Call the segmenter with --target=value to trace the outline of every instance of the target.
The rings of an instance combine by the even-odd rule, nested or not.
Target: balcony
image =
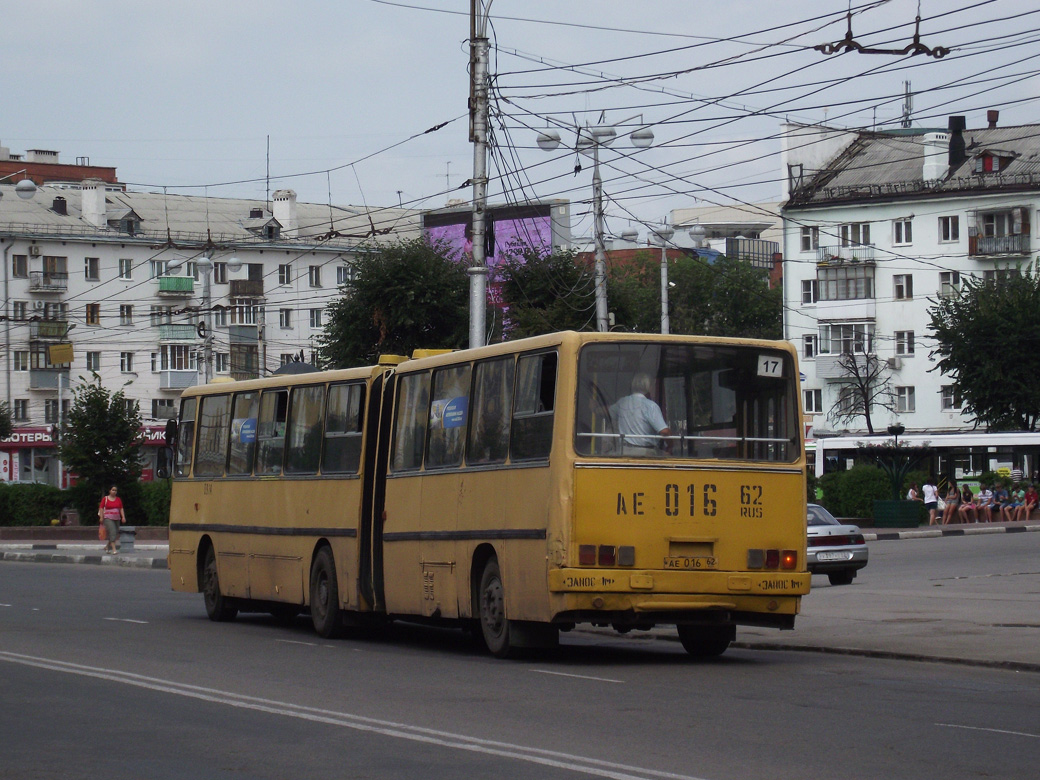
[[[67,389],[69,386],[69,373],[68,369],[30,369],[30,373],[29,390],[58,390],[58,378],[62,376],[62,386]]]
[[[1027,255],[1030,253],[1030,237],[1027,233],[1001,236],[969,236],[969,256]]]
[[[255,345],[259,339],[258,325],[231,325],[229,328],[229,343],[234,344],[250,344]]]
[[[230,280],[230,297],[262,297],[264,292],[263,280]]]
[[[198,370],[164,370],[160,371],[159,386],[160,390],[181,390],[198,384],[199,378]]]
[[[875,249],[873,245],[862,244],[861,245],[817,247],[817,263],[822,264],[837,264],[867,262],[872,263],[875,258]]]
[[[165,276],[158,277],[158,287],[157,294],[161,297],[191,297],[194,293],[194,281],[193,277]]]
[[[63,293],[67,291],[68,287],[68,273],[62,272],[31,271],[30,274],[29,292],[49,293],[52,292],[59,293]]]
[[[165,324],[159,326],[160,333],[159,336],[160,341],[195,342],[198,336],[195,326],[190,324]]]
[[[53,341],[59,341],[64,339],[68,333],[69,323],[64,320],[41,320],[37,321],[30,321],[30,340]]]
[[[774,266],[774,259],[780,252],[780,245],[776,242],[757,239],[735,238],[726,238],[726,246],[725,253],[728,258],[746,260],[756,267],[772,270]]]

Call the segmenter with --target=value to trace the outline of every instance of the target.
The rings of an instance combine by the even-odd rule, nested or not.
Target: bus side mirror
[[[175,448],[176,444],[178,428],[177,419],[171,419],[167,421],[164,437],[166,445],[171,448]]]
[[[163,447],[157,452],[156,471],[156,476],[160,479],[165,479],[170,477],[171,471],[171,465],[173,458],[173,449],[170,447]]]

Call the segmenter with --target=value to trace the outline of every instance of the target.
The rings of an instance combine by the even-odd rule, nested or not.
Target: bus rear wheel
[[[679,638],[684,648],[690,656],[697,658],[712,658],[722,655],[735,637],[735,626],[678,625],[677,629]]]
[[[238,613],[238,609],[231,600],[221,594],[214,549],[211,545],[207,549],[203,564],[202,588],[207,615],[212,621],[223,622],[233,620]]]
[[[324,638],[333,638],[340,633],[343,615],[339,605],[338,582],[334,560],[331,550],[324,546],[318,553],[312,565],[310,580],[310,608],[312,621],[316,632]]]
[[[509,621],[506,617],[504,591],[499,565],[496,558],[491,558],[486,563],[483,570],[478,591],[479,619],[481,632],[485,645],[491,654],[497,657],[508,657],[512,650]]]

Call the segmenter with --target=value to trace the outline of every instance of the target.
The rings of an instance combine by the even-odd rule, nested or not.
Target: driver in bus
[[[616,429],[622,436],[622,453],[628,455],[656,455],[659,444],[669,453],[672,443],[668,440],[660,441],[658,437],[667,437],[671,435],[671,431],[657,403],[650,398],[653,388],[653,381],[647,373],[639,373],[632,379],[631,394],[620,399],[610,407],[610,413],[615,422]]]

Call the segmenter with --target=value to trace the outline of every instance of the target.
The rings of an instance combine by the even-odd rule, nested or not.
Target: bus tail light
[[[612,566],[616,565],[616,548],[612,546],[604,545],[599,546],[598,559],[598,564],[601,566]]]
[[[749,549],[747,555],[747,568],[752,569],[795,569],[797,565],[797,551],[773,549]]]
[[[798,560],[797,551],[791,550],[783,550],[781,557],[781,568],[789,570],[796,569]]]
[[[618,565],[623,566],[635,566],[635,550],[634,546],[622,546],[618,548]]]
[[[610,545],[579,545],[578,563],[582,566],[635,566],[635,546],[624,546],[618,547]]]
[[[579,565],[586,566],[593,566],[596,562],[596,547],[593,545],[579,545]]]
[[[768,569],[775,569],[779,568],[780,560],[780,551],[776,549],[768,549],[766,552],[765,567]]]

